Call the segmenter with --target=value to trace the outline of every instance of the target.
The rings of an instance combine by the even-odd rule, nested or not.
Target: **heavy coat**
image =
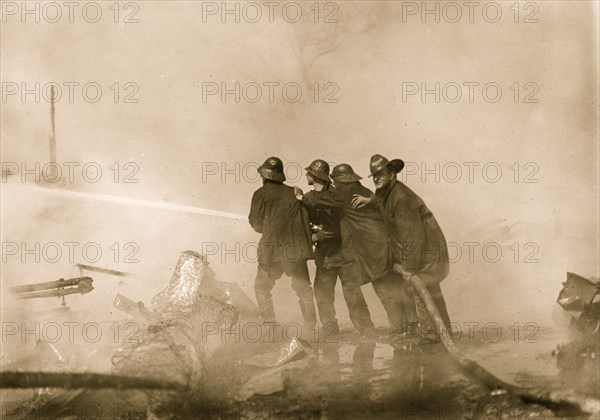
[[[446,240],[443,233],[434,216],[420,197],[404,184],[396,180],[392,180],[387,186],[376,191],[377,202],[381,203],[386,227],[391,237],[393,250],[394,262],[402,264],[407,271],[418,273],[424,269],[428,270],[432,268],[440,273],[432,273],[440,281],[447,275],[448,265],[448,253]]]
[[[362,269],[363,282],[368,282],[380,278],[389,272],[392,266],[390,243],[386,233],[382,215],[377,205],[368,205],[359,209],[352,209],[352,199],[354,194],[359,194],[365,196],[373,196],[372,192],[358,182],[337,184],[334,191],[322,191],[316,194],[305,195],[303,201],[308,207],[335,208],[340,209],[340,224],[342,244],[342,257],[345,263],[350,263],[358,260]]]
[[[249,217],[249,223],[255,231],[262,234],[258,247],[258,264],[288,263],[292,264],[304,260],[310,259],[313,255],[311,238],[307,211],[295,197],[293,188],[282,183],[267,180],[253,195]]]
[[[318,241],[315,246],[315,266],[329,269],[330,268],[344,266],[341,251],[340,211],[335,208],[328,208],[307,206],[308,213],[310,222],[314,225],[318,225],[325,231],[327,231],[335,235],[333,238],[325,239]],[[307,198],[306,203],[314,201],[311,197],[320,193],[315,190],[306,193]],[[336,189],[328,183],[323,191],[327,190],[332,191]]]

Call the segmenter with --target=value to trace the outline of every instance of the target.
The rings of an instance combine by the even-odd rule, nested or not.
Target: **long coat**
[[[301,203],[296,199],[293,188],[282,183],[267,180],[262,187],[255,191],[253,195],[249,217],[249,223],[255,231],[262,234],[257,250],[258,264],[292,263],[313,258],[311,237],[307,211],[303,207]]]
[[[336,208],[340,210],[340,224],[342,244],[342,258],[347,263],[358,260],[362,269],[363,282],[368,282],[379,278],[388,273],[392,266],[390,243],[386,233],[382,215],[377,205],[368,205],[359,209],[352,209],[352,199],[354,194],[359,194],[365,196],[373,196],[372,192],[358,182],[338,184],[334,191],[322,191],[318,193],[304,196],[303,202],[310,207]]]
[[[392,180],[387,186],[376,191],[377,202],[381,203],[386,227],[391,237],[393,250],[394,262],[402,264],[406,270],[416,273],[424,269],[430,270],[432,268],[439,271],[436,276],[440,282],[447,274],[449,260],[446,239],[434,216],[420,197],[404,184],[396,180]]]
[[[327,269],[344,265],[344,262],[341,253],[340,211],[335,208],[313,207],[307,206],[308,213],[310,222],[335,235],[334,238],[324,239],[316,243],[315,248],[315,265],[320,268],[325,268]],[[307,199],[302,201],[308,202],[313,202],[312,196],[320,193],[315,190],[306,193]],[[332,191],[336,189],[328,183],[323,189]]]

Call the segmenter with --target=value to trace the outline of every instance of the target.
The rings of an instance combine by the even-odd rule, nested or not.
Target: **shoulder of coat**
[[[394,185],[394,189],[398,195],[398,200],[400,201],[412,203],[411,204],[412,207],[418,207],[424,204],[423,200],[411,189],[403,183],[398,182]]]
[[[370,196],[374,194],[369,188],[359,183],[356,188],[356,190],[358,190],[362,193],[367,195]]]
[[[254,196],[258,196],[262,194],[263,194],[264,190],[264,185],[262,186],[256,190],[255,190],[253,194]]]
[[[395,200],[405,202],[411,202],[416,200],[420,200],[416,193],[415,193],[407,186],[401,182],[397,181],[393,187],[391,193]]]

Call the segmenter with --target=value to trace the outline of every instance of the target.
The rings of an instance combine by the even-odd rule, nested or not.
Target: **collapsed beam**
[[[77,293],[84,294],[91,292],[94,288],[92,285],[93,279],[90,277],[77,277],[79,278],[66,279],[60,279],[56,281],[25,285],[13,287],[9,290],[15,294],[17,299],[31,299],[36,298],[59,297]]]
[[[80,269],[80,275],[82,270],[84,270],[103,273],[112,275],[117,276],[126,276],[129,274],[128,273],[116,270],[105,268],[97,267],[89,265],[79,263],[75,265]]]
[[[68,373],[46,372],[21,372],[10,371],[6,372],[0,372],[0,388],[32,388],[47,387],[73,389],[82,388],[101,388],[124,389],[149,389],[182,390],[186,389],[184,385],[166,380],[159,380],[118,375],[94,373]]]

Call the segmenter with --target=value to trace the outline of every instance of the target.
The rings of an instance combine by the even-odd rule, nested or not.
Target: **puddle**
[[[258,367],[231,362],[274,349],[281,343],[257,346],[234,345],[221,355],[207,373],[209,388],[172,395],[155,393],[149,404],[158,404],[165,414],[173,414],[175,418],[238,418],[242,419],[263,418],[357,419],[370,418],[394,419],[401,418],[472,419],[485,418],[490,410],[495,413],[493,418],[511,418],[510,413],[519,412],[519,418],[554,417],[552,412],[546,408],[506,397],[492,397],[487,390],[459,371],[440,344],[419,345],[411,342],[393,343],[384,339],[366,340],[354,334],[340,334],[339,343],[313,344],[315,358],[302,369],[296,369],[286,377],[285,390],[269,395],[257,395],[246,401],[234,402],[236,389],[254,375],[262,371]],[[509,340],[497,343],[474,343],[462,344],[468,355],[505,378],[523,381],[523,370],[517,371],[526,364],[533,373],[544,372],[555,361],[539,357],[539,351],[550,351],[557,336],[540,334],[540,341],[534,345],[517,347]],[[105,391],[85,391],[86,398],[96,401],[101,400],[107,407],[114,395]],[[138,403],[136,407],[138,418],[146,418],[145,408]],[[76,396],[69,404],[79,403]],[[58,403],[60,410],[64,411],[64,404]],[[27,415],[18,418],[31,418]]]

